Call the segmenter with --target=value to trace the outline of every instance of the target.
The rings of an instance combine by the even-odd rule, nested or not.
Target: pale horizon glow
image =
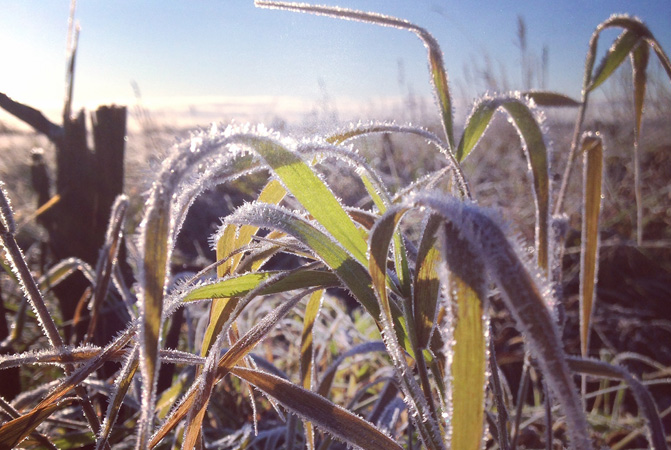
[[[191,119],[248,120],[301,120],[317,111],[334,113],[344,120],[357,113],[375,114],[373,107],[378,104],[385,113],[393,112],[401,99],[412,97],[422,102],[432,102],[425,48],[417,37],[406,31],[292,12],[254,8],[252,0],[182,2],[175,0],[117,1],[78,0],[76,18],[81,27],[75,77],[74,108],[94,109],[98,105],[114,103],[134,108],[138,102],[132,85],[136,84],[141,92],[140,103],[159,118],[162,110],[191,114]],[[493,74],[511,90],[524,89],[520,72],[521,56],[516,41],[518,15],[525,19],[529,52],[538,59],[544,46],[548,49],[549,60],[547,88],[579,98],[585,56],[589,39],[595,27],[613,13],[627,13],[642,18],[668,54],[671,49],[671,4],[666,0],[639,2],[612,0],[546,2],[531,0],[484,0],[476,2],[437,1],[331,0],[323,3],[392,15],[425,27],[437,38],[444,54],[453,97],[463,104],[484,93],[483,87],[473,82],[475,72],[490,64]],[[1,0],[3,11],[0,17],[0,91],[18,101],[39,108],[53,121],[58,123],[65,89],[65,46],[69,1]],[[601,35],[600,55],[609,46],[620,30],[609,30]],[[0,123],[12,124],[12,116],[0,109]],[[456,114],[463,116],[470,111],[459,110]],[[651,54],[651,64],[657,64],[656,57]]]

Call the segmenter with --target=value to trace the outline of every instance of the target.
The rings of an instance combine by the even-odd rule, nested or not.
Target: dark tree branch
[[[0,106],[8,112],[29,125],[39,132],[47,136],[53,143],[58,145],[63,140],[64,131],[62,127],[55,124],[48,120],[39,110],[15,101],[0,91]]]

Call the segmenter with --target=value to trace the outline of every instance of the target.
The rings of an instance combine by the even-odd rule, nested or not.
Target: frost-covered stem
[[[0,222],[0,240],[7,253],[7,257],[10,264],[20,283],[21,287],[34,310],[37,318],[45,334],[53,347],[58,348],[63,347],[63,341],[53,320],[45,304],[44,300],[34,279],[26,263],[22,253],[12,233],[5,227],[4,223]]]
[[[588,93],[584,91],[583,95],[582,102],[579,108],[578,117],[576,121],[566,166],[562,179],[554,211],[554,215],[561,215],[569,180],[570,178],[577,149],[580,139],[582,127],[584,121],[587,105]]]
[[[499,373],[499,368],[496,359],[495,349],[493,337],[493,331],[490,325],[489,365],[490,364],[492,387],[494,393],[494,397],[497,410],[497,426],[499,447],[503,450],[510,450],[509,435],[507,425],[509,419],[508,414],[503,397],[503,391],[500,380]]]
[[[580,141],[582,126],[584,122],[588,101],[590,91],[589,87],[592,80],[592,71],[594,66],[599,35],[604,25],[602,22],[597,28],[592,35],[590,39],[588,52],[586,58],[581,95],[582,96],[577,119],[575,125],[569,153],[556,204],[555,203],[554,215],[557,216],[561,214],[572,169],[578,146]]]
[[[639,140],[640,138],[639,133],[635,133],[634,146],[634,182],[636,206],[637,220],[636,236],[637,240],[637,245],[640,246],[643,244],[643,201],[641,185],[640,149]]]
[[[515,414],[515,419],[513,423],[511,434],[512,434],[512,441],[510,446],[511,450],[516,450],[519,435],[523,404],[528,392],[530,377],[530,365],[528,355],[525,355],[523,369],[520,384],[518,388],[517,402]]]
[[[34,310],[42,329],[53,347],[57,349],[63,348],[64,344],[61,336],[46,306],[44,299],[16,241],[13,232],[11,210],[3,189],[0,185],[0,195],[3,208],[0,223],[0,240],[7,253],[8,260],[19,281],[21,287]],[[75,391],[80,398],[83,410],[91,429],[95,433],[99,432],[100,424],[88,397],[86,390],[82,385],[75,386]],[[73,364],[65,364],[66,375],[70,375],[73,371]]]

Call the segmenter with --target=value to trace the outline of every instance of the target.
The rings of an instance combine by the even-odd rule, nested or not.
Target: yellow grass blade
[[[484,432],[484,409],[486,380],[486,324],[483,318],[483,305],[487,303],[488,284],[484,273],[478,260],[479,256],[474,253],[472,248],[464,242],[454,224],[445,224],[446,243],[443,251],[449,272],[449,289],[454,317],[451,374],[451,445],[453,449],[476,450],[482,448]]]
[[[588,356],[590,325],[595,297],[596,284],[598,269],[599,229],[599,219],[602,197],[603,161],[603,144],[600,137],[588,134],[583,137],[582,148],[584,155],[583,188],[583,200],[582,245],[580,273],[580,321],[581,353],[583,357]]]

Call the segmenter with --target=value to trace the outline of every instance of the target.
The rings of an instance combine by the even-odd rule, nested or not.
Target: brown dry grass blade
[[[402,449],[402,447],[371,424],[345,409],[314,393],[273,375],[255,370],[236,367],[231,370],[232,373],[253,385],[275,399],[285,407],[299,416],[314,423],[318,427],[347,443],[361,448],[392,449]]]
[[[20,442],[36,429],[39,425],[53,413],[58,410],[65,408],[77,402],[79,399],[72,398],[68,398],[61,401],[39,406],[33,410],[30,414],[26,414],[3,424],[0,427],[0,449],[9,449],[16,448]]]
[[[603,173],[603,142],[597,135],[587,134],[583,136],[582,148],[584,152],[583,199],[582,246],[580,273],[580,307],[581,313],[580,320],[581,354],[586,357],[588,353],[590,323],[595,297],[595,292],[598,267],[599,229],[599,218],[601,206],[602,179]]]

